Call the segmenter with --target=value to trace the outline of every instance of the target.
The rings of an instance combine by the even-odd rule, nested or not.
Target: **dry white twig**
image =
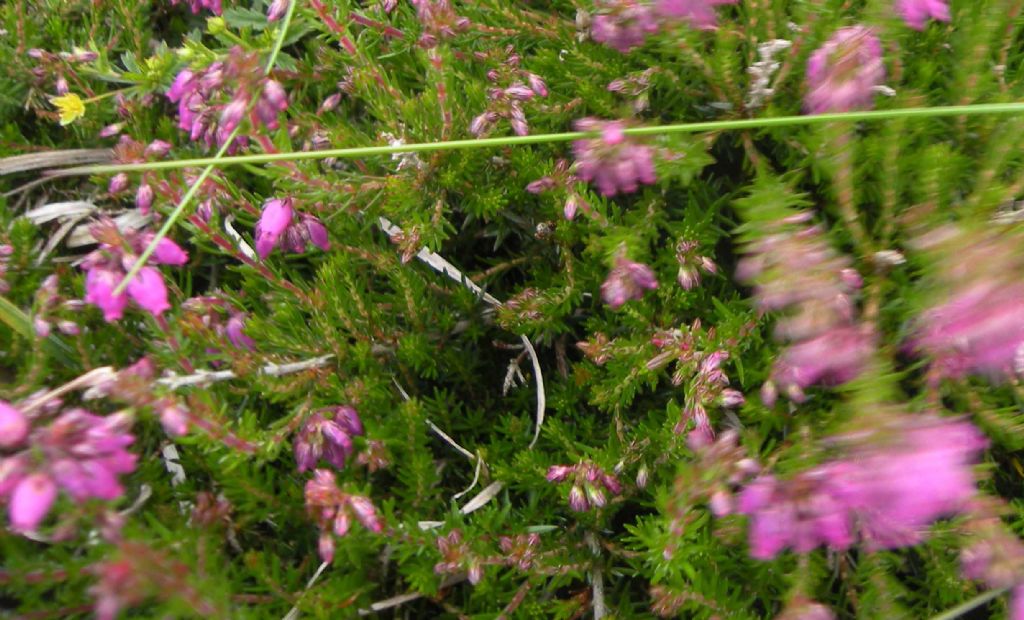
[[[471,461],[477,460],[477,456],[459,444],[431,421],[428,419],[424,421],[430,429],[439,436],[447,443]]]
[[[457,500],[466,494],[475,487],[478,481],[483,464],[483,460],[479,456],[476,460],[476,466],[474,472],[474,476],[469,486],[462,491],[453,495],[453,499]]]
[[[460,509],[460,514],[467,515],[477,510],[485,505],[499,493],[503,487],[502,481],[495,481],[486,487],[479,493],[475,496]]]
[[[67,393],[78,389],[95,387],[111,380],[117,375],[112,367],[106,366],[94,369],[57,388],[23,402],[17,406],[24,413],[29,413],[36,408]]]
[[[215,382],[233,379],[239,376],[232,370],[216,371],[200,370],[192,374],[181,376],[171,373],[157,381],[158,384],[173,389],[189,386],[204,385]],[[277,377],[325,366],[334,357],[333,353],[297,362],[282,364],[269,363],[262,367],[259,372],[263,375]]]
[[[500,307],[502,303],[464,275],[461,271],[444,258],[426,247],[422,247],[415,257],[440,273],[461,284],[479,296],[490,305]],[[539,437],[540,430],[545,417],[546,399],[542,372],[536,352],[528,337],[520,334],[520,338],[532,361],[537,389],[537,406],[535,416],[535,433],[528,447],[532,449]],[[391,237],[402,233],[402,229],[384,217],[379,217],[379,224],[383,231]]]
[[[259,260],[255,252],[235,229],[232,225],[233,221],[233,216],[229,215],[224,219],[224,226],[225,232],[228,236],[236,245],[240,252],[249,259],[253,261]]]

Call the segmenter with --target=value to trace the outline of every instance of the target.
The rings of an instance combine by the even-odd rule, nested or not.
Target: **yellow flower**
[[[85,102],[77,95],[73,93],[69,93],[65,95],[56,97],[49,97],[49,101],[57,107],[59,113],[61,126],[65,126],[70,124],[85,114]]]

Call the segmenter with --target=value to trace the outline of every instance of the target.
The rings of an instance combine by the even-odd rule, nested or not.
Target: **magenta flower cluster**
[[[861,285],[861,278],[851,267],[848,259],[835,253],[825,238],[821,227],[808,225],[810,213],[802,212],[773,223],[764,223],[765,234],[753,243],[737,267],[736,276],[739,280],[754,282],[758,307],[766,311],[787,310],[787,314],[777,321],[775,337],[791,343],[776,363],[764,393],[765,399],[769,404],[774,401],[775,385],[781,387],[793,400],[802,401],[804,389],[814,384],[842,384],[856,377],[865,366],[874,349],[874,337],[869,328],[856,320],[854,297]]]
[[[929,19],[945,22],[949,22],[951,18],[948,4],[948,0],[896,0],[896,10],[907,24],[914,29],[923,30]]]
[[[327,230],[319,219],[314,216],[304,213],[296,215],[291,198],[284,199],[271,199],[264,204],[261,215],[255,230],[255,242],[257,255],[264,259],[278,246],[287,252],[298,253],[305,252],[309,244],[327,252],[330,248]]]
[[[127,285],[126,292],[115,293],[115,289],[135,263],[139,254],[152,242],[154,235],[148,232],[120,231],[112,220],[102,220],[89,228],[93,236],[100,243],[100,247],[86,256],[79,265],[86,271],[84,301],[101,309],[105,320],[112,323],[122,317],[130,299],[143,309],[157,317],[170,308],[166,285],[160,270],[148,265],[143,267]],[[188,260],[188,253],[170,239],[163,238],[158,243],[151,259],[154,263],[178,266],[184,265]]]
[[[813,114],[828,112],[845,112],[870,107],[877,87],[881,86],[885,78],[881,43],[872,29],[860,25],[837,30],[828,41],[811,55],[807,67],[808,91],[805,102],[807,111]]]
[[[278,116],[288,108],[288,97],[282,85],[273,79],[262,77],[258,55],[244,52],[238,46],[230,51],[227,60],[214,62],[202,70],[185,69],[180,72],[167,92],[167,98],[178,105],[178,127],[188,132],[191,140],[204,142],[207,146],[222,145],[245,118],[248,111],[251,124],[255,127],[261,124],[272,130],[279,127]],[[245,141],[236,139],[232,144],[232,150],[242,146]]]
[[[615,265],[601,286],[602,299],[613,309],[617,309],[630,300],[638,300],[642,298],[645,291],[656,289],[658,285],[655,274],[651,268],[646,265],[627,259],[621,252],[616,258]]]
[[[442,557],[442,561],[435,564],[434,572],[438,574],[454,574],[465,569],[469,582],[473,585],[479,584],[483,577],[483,562],[472,553],[468,544],[464,541],[462,533],[459,529],[454,529],[448,534],[437,538],[436,542],[438,550]]]
[[[717,23],[716,6],[731,4],[735,4],[736,0],[636,0],[598,0],[591,27],[591,34],[594,40],[624,53],[642,45],[648,36],[659,31],[663,22],[673,23],[681,20],[694,28],[705,30],[715,29]]]
[[[21,532],[35,531],[51,510],[61,488],[74,502],[83,502],[92,498],[107,500],[117,499],[124,493],[118,476],[134,471],[137,457],[125,448],[135,440],[129,431],[132,419],[126,413],[102,417],[79,408],[64,411],[48,424],[43,424],[40,418],[31,419],[17,406],[0,400],[0,448],[9,453],[0,460],[0,499],[8,504],[8,518],[11,529]]]
[[[353,518],[371,532],[378,533],[383,532],[384,524],[370,499],[364,496],[346,493],[338,488],[333,472],[323,469],[316,469],[312,478],[305,484],[305,502],[307,510],[316,522],[320,530],[318,545],[319,555],[323,561],[329,563],[333,561],[335,546],[334,537],[344,537],[350,529]]]
[[[294,450],[298,471],[302,472],[315,468],[321,457],[337,469],[343,469],[347,460],[354,451],[353,437],[365,435],[364,428],[356,410],[348,405],[321,409],[311,415],[297,434],[294,443]]]
[[[222,0],[171,0],[171,5],[177,5],[183,2],[189,5],[193,14],[198,14],[201,10],[206,9],[217,15],[222,15]]]
[[[603,196],[613,196],[619,193],[631,193],[636,191],[640,184],[652,184],[657,181],[652,149],[629,138],[623,133],[627,126],[621,121],[604,121],[593,118],[585,118],[577,121],[575,126],[578,131],[598,132],[600,137],[575,141],[573,147],[576,163],[576,174],[582,181],[595,183]]]
[[[954,514],[966,508],[977,491],[971,465],[986,443],[982,435],[967,422],[922,415],[902,416],[849,446],[843,458],[831,461],[785,480],[766,475],[757,478],[742,491],[738,501],[738,511],[750,517],[749,533],[751,554],[758,559],[770,559],[789,546],[799,553],[806,553],[820,545],[844,550],[859,540],[867,549],[886,549],[913,545],[923,540],[929,525],[938,518]]]
[[[545,478],[550,482],[562,483],[568,481],[572,482],[569,494],[569,505],[572,510],[579,512],[587,511],[592,507],[601,508],[607,504],[606,492],[615,497],[622,492],[622,486],[615,476],[607,473],[595,464],[584,462],[573,465],[557,465],[549,468]]]
[[[481,137],[487,134],[498,121],[503,119],[508,121],[515,134],[522,136],[528,134],[529,128],[523,108],[523,104],[532,100],[536,97],[545,97],[549,94],[546,84],[540,76],[520,68],[521,57],[509,46],[505,51],[506,55],[500,68],[488,71],[487,78],[492,83],[507,83],[504,87],[493,86],[487,90],[487,110],[473,118],[469,130],[474,136]],[[484,61],[487,55],[478,53],[477,58]]]
[[[960,378],[970,373],[978,373],[999,379],[1024,371],[1024,282],[1019,278],[1024,269],[1024,259],[1019,248],[1019,238],[987,232],[973,232],[949,226],[937,229],[918,239],[918,248],[935,253],[938,261],[935,267],[939,300],[919,317],[919,329],[910,346],[929,354],[933,360],[931,375],[933,382],[943,378]]]

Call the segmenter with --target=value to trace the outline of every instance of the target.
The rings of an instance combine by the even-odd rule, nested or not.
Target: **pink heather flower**
[[[776,364],[772,378],[788,388],[791,395],[796,395],[798,400],[803,389],[815,384],[840,385],[853,379],[860,374],[875,349],[875,340],[868,328],[854,326],[838,326],[813,338],[795,343],[786,349]]]
[[[228,339],[230,343],[238,349],[254,350],[255,344],[253,340],[245,334],[244,329],[245,326],[243,314],[236,313],[231,316],[227,322],[225,330]]]
[[[97,266],[89,270],[86,276],[85,287],[86,292],[85,301],[96,306],[102,310],[105,321],[112,322],[121,318],[128,303],[128,296],[123,293],[114,296],[113,292],[123,276],[122,272]]]
[[[576,160],[577,174],[582,181],[595,183],[603,196],[613,196],[619,193],[631,193],[637,190],[640,184],[652,184],[656,182],[656,176],[652,152],[649,147],[635,143],[627,138],[623,133],[625,126],[621,121],[603,121],[591,118],[585,118],[576,122],[576,128],[581,131],[599,131],[602,136],[598,138],[579,140],[573,143],[573,149]]]
[[[129,186],[129,179],[127,173],[120,173],[112,177],[108,185],[108,192],[111,194],[117,194],[124,191]]]
[[[833,473],[838,496],[857,516],[862,538],[869,549],[902,547],[920,542],[928,526],[938,518],[955,514],[964,508],[977,493],[972,464],[987,444],[983,435],[968,422],[925,415],[904,418],[873,441],[866,441],[841,462]]]
[[[588,510],[591,506],[602,507],[606,505],[607,501],[605,491],[614,496],[619,495],[622,491],[622,485],[615,476],[605,473],[600,467],[591,463],[582,462],[573,466],[559,465],[550,467],[545,478],[551,482],[572,482],[568,497],[569,506],[573,511],[580,512]]]
[[[704,30],[713,30],[717,24],[717,18],[714,7],[722,5],[736,4],[737,0],[658,0],[656,6],[658,13],[664,17],[682,19],[687,20],[692,27]]]
[[[161,424],[167,434],[171,436],[181,436],[187,434],[189,423],[188,415],[183,409],[172,403],[168,403],[159,407],[159,416]]]
[[[71,409],[60,415],[48,426],[36,429],[29,437],[29,445],[21,452],[0,461],[0,498],[9,501],[9,515],[12,527],[21,530],[32,530],[43,520],[55,500],[58,486],[78,502],[93,498],[111,500],[120,497],[124,491],[116,476],[135,470],[136,456],[125,449],[135,438],[126,431],[131,418],[123,415],[99,417],[81,409]]]
[[[157,263],[177,266],[181,266],[187,263],[188,259],[188,253],[172,240],[168,238],[164,237],[158,243],[151,258]],[[140,249],[148,246],[155,237],[155,233],[149,232],[142,234],[138,243]]]
[[[366,497],[344,493],[337,487],[334,474],[328,470],[318,469],[314,471],[314,477],[305,484],[305,498],[307,511],[316,521],[320,531],[318,546],[321,557],[326,563],[332,561],[334,550],[333,536],[343,536],[348,533],[353,517],[367,529],[375,533],[383,532],[384,525],[371,501]]]
[[[26,437],[28,433],[30,425],[26,416],[17,408],[5,401],[0,400],[0,448],[7,449],[15,447],[21,443]]]
[[[347,458],[352,454],[354,448],[352,438],[366,433],[355,409],[349,406],[322,409],[311,416],[296,435],[294,445],[295,456],[299,473],[314,468],[322,457],[338,469],[343,469]]]
[[[267,17],[268,21],[273,22],[279,20],[286,12],[290,4],[290,0],[273,0],[268,8]]]
[[[437,45],[440,38],[449,38],[454,36],[459,32],[466,30],[470,24],[470,20],[455,13],[450,0],[410,0],[416,10],[417,16],[423,27],[423,33],[420,37],[418,42],[421,47],[429,49]]]
[[[885,69],[882,60],[882,45],[872,29],[861,26],[841,28],[820,48],[813,53],[808,61],[807,74],[808,91],[805,101],[807,112],[814,114],[829,112],[844,112],[871,107],[876,87],[880,86],[885,78]]]
[[[764,403],[774,402],[776,381],[793,400],[802,400],[804,388],[816,384],[836,385],[850,381],[863,370],[874,350],[875,337],[869,326],[858,324],[855,315],[855,296],[861,283],[859,275],[849,268],[849,260],[832,249],[819,226],[806,226],[810,214],[799,214],[762,225],[764,235],[752,244],[737,266],[737,279],[754,283],[757,303],[761,310],[785,311],[776,324],[775,338],[791,343],[776,362],[771,379],[762,390]]]
[[[133,301],[145,310],[157,317],[170,308],[167,298],[167,291],[161,272],[154,267],[144,266],[127,285],[127,292]]]
[[[151,208],[155,196],[153,188],[148,183],[144,183],[139,186],[136,195],[136,206],[143,215],[147,215]]]
[[[256,227],[255,236],[256,250],[260,257],[265,259],[276,246],[281,236],[292,222],[293,217],[292,200],[287,199],[273,199],[264,204],[262,213]]]
[[[658,28],[655,11],[643,0],[600,0],[597,5],[591,28],[591,34],[594,40],[604,44],[624,54],[636,47],[642,46],[648,35],[657,32]]]
[[[946,377],[959,378],[971,373],[983,374],[994,379],[1003,378],[1013,373],[1024,344],[1024,284],[1019,280],[1024,267],[1024,259],[1019,250],[1019,239],[1014,236],[989,233],[975,233],[953,228],[943,228],[931,233],[931,238],[939,237],[935,266],[938,302],[919,316],[917,335],[911,342],[911,347],[929,353],[935,361],[931,372],[933,381]],[[928,236],[918,243],[927,251]]]
[[[204,8],[209,10],[217,15],[221,15],[222,11],[222,4],[221,0],[183,0],[188,4],[190,7],[193,14],[197,14]],[[171,0],[171,5],[176,5],[182,2],[182,0]]]
[[[51,477],[42,473],[36,473],[25,477],[19,482],[12,492],[8,509],[9,522],[12,529],[16,531],[27,532],[34,531],[46,516],[56,499],[57,495],[57,486]]]
[[[896,0],[896,9],[908,26],[917,30],[924,30],[927,20],[932,19],[939,21],[949,22],[951,18],[948,4],[948,0]]]
[[[631,261],[621,255],[616,259],[616,264],[601,287],[602,299],[613,309],[617,309],[630,300],[638,300],[642,298],[645,290],[653,290],[658,286],[655,274],[651,268],[644,264]]]
[[[815,471],[807,472],[790,481],[781,482],[771,476],[762,476],[746,487],[739,497],[738,512],[750,515],[749,534],[751,555],[755,558],[765,560],[773,558],[786,547],[791,547],[798,553],[807,553],[823,543],[834,549],[847,549],[854,541],[849,515],[831,487],[831,472],[825,467]]]

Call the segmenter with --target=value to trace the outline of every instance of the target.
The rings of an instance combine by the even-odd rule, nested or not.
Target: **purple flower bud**
[[[525,101],[532,99],[535,95],[534,91],[530,88],[520,83],[517,83],[510,86],[504,90],[504,94],[510,98]]]
[[[297,470],[301,473],[315,467],[318,459],[318,454],[311,444],[302,437],[298,437],[295,441],[294,450],[297,466]]]
[[[321,113],[330,111],[336,108],[339,104],[341,100],[341,93],[334,93],[326,98],[320,106],[319,111]]]
[[[167,92],[168,99],[175,103],[182,99],[185,95],[193,92],[197,87],[194,73],[187,69],[180,71],[171,86]]]
[[[374,506],[368,498],[360,496],[350,495],[348,498],[348,502],[356,517],[362,525],[372,532],[379,533],[383,530],[383,525]]]
[[[58,95],[64,95],[68,94],[69,90],[69,86],[65,76],[61,76],[56,79],[55,89]]]
[[[709,506],[712,513],[717,517],[722,517],[731,514],[732,510],[732,497],[725,491],[718,490],[712,493],[709,502]]]
[[[272,199],[265,204],[259,221],[256,226],[255,237],[256,249],[261,259],[265,259],[277,245],[279,239],[292,222],[293,212],[290,199]]]
[[[569,505],[572,510],[578,512],[583,512],[588,510],[590,506],[588,502],[587,497],[583,489],[578,485],[573,485],[569,493]]]
[[[36,473],[23,478],[13,490],[8,509],[10,525],[13,530],[25,532],[34,531],[46,516],[57,497],[57,486],[51,477],[41,473]]]
[[[346,510],[338,510],[332,522],[332,530],[335,536],[342,537],[346,535],[350,528],[351,524],[351,514]]]
[[[187,413],[176,405],[170,404],[160,408],[160,421],[166,433],[171,436],[181,436],[187,434],[189,421]]]
[[[234,129],[238,127],[246,111],[248,103],[245,98],[237,97],[224,107],[218,122],[219,134],[223,135],[221,142],[225,141],[227,137]]]
[[[812,54],[808,62],[807,73],[808,93],[805,100],[807,110],[813,114],[828,112],[843,112],[870,107],[873,101],[876,86],[881,85],[885,77],[885,69],[882,60],[882,46],[874,31],[861,25],[839,29],[826,43]]]
[[[149,184],[143,183],[138,188],[136,196],[136,205],[143,215],[148,215],[154,199],[154,190]]]
[[[549,94],[544,80],[538,75],[530,73],[528,76],[528,82],[530,87],[537,96],[545,97]]]
[[[488,131],[497,118],[495,114],[491,112],[486,112],[474,117],[469,128],[470,133],[477,137],[480,137]]]
[[[274,80],[267,80],[263,88],[262,99],[268,102],[273,109],[279,112],[286,110],[288,107],[288,99],[287,94],[282,85],[278,82]],[[289,0],[284,0],[285,4]]]
[[[63,334],[73,336],[80,334],[80,328],[74,321],[63,320],[58,322],[57,326],[59,331]]]
[[[365,430],[357,412],[352,406],[344,405],[337,408],[335,413],[334,420],[346,432],[351,435],[365,435]]]
[[[896,0],[896,9],[908,26],[917,30],[924,30],[926,23],[929,19],[946,22],[950,22],[950,14],[948,0]]]
[[[5,401],[0,400],[0,448],[8,449],[17,446],[27,437],[30,426],[29,422],[25,415],[18,409]]]
[[[557,465],[549,468],[546,475],[546,479],[550,482],[561,482],[567,479],[569,475],[573,470],[573,466]]]
[[[162,157],[167,155],[172,148],[171,144],[162,140],[154,140],[144,149],[144,155],[148,157]]]
[[[723,407],[733,407],[741,405],[746,401],[743,394],[737,390],[728,388],[722,390],[720,397],[720,401]]]
[[[273,0],[268,9],[267,17],[268,21],[273,22],[279,20],[286,12],[290,4],[289,0]]]
[[[479,562],[474,561],[470,564],[467,576],[469,581],[472,585],[476,585],[483,579],[483,567]]]
[[[112,322],[121,318],[128,302],[127,294],[122,293],[118,295],[112,294],[115,288],[119,283],[124,274],[119,271],[97,266],[89,270],[86,276],[85,285],[86,294],[84,301],[96,306],[102,310],[105,321]]]
[[[593,506],[600,508],[606,506],[606,498],[604,492],[599,488],[591,484],[583,484],[587,499]]]
[[[112,137],[118,135],[122,131],[123,127],[123,123],[117,123],[105,126],[99,133],[99,138],[107,138]]]
[[[304,215],[302,221],[305,231],[305,237],[315,246],[324,251],[330,250],[330,244],[326,227],[322,223],[318,218],[308,215]]]
[[[656,7],[659,14],[664,17],[687,20],[692,27],[703,30],[713,30],[717,24],[717,18],[714,7],[720,5],[735,4],[738,0],[658,0]]]
[[[161,272],[154,267],[144,266],[128,284],[127,289],[128,295],[141,307],[155,316],[159,316],[171,307],[167,299],[167,291]]]
[[[47,338],[51,332],[51,327],[50,323],[41,317],[38,316],[33,318],[33,325],[36,336],[40,338]]]
[[[578,210],[581,199],[576,193],[570,193],[566,200],[563,209],[563,214],[567,220],[573,220]]]
[[[250,350],[254,350],[255,344],[253,340],[244,333],[244,318],[242,314],[233,314],[228,321],[225,329],[228,339],[235,348]]]
[[[128,175],[124,173],[119,173],[112,177],[108,185],[108,192],[111,194],[117,194],[123,191],[128,187],[129,181]]]
[[[157,244],[152,256],[155,263],[179,266],[188,263],[188,253],[173,241],[164,236]],[[144,247],[148,246],[156,235],[150,231],[140,237],[140,245]]]

